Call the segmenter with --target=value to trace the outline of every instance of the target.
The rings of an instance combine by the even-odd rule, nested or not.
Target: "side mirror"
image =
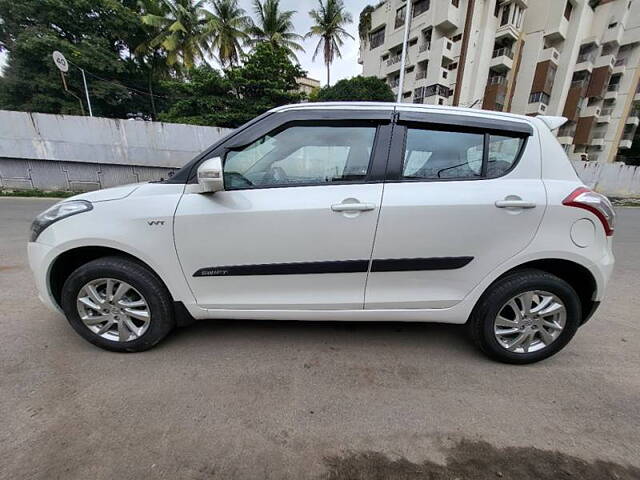
[[[215,157],[204,161],[198,168],[197,173],[198,184],[200,185],[202,193],[212,193],[218,191],[224,190],[224,185],[222,161],[220,157]]]

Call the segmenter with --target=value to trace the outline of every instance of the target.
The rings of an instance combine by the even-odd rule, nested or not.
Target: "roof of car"
[[[440,123],[457,124],[462,117],[466,119],[460,123],[469,124],[494,124],[510,125],[517,130],[524,130],[532,133],[532,125],[537,123],[534,117],[509,113],[468,108],[407,103],[377,102],[312,102],[287,105],[275,108],[270,112],[283,112],[299,110],[345,110],[364,111],[368,110],[405,112],[410,119],[420,121],[431,117],[432,121]],[[550,125],[546,121],[544,125]]]

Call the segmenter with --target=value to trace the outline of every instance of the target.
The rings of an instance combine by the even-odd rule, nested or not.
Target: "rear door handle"
[[[523,200],[508,199],[510,200],[500,200],[495,202],[495,206],[498,208],[516,208],[527,209],[536,208],[536,203]]]
[[[335,212],[357,212],[374,210],[376,207],[376,205],[372,203],[342,203],[338,204],[331,205],[331,210]]]

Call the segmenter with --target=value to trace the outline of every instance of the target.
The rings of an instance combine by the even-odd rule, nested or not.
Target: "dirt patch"
[[[325,480],[473,480],[502,479],[509,480],[556,480],[569,479],[592,480],[640,480],[640,468],[599,460],[588,462],[580,458],[553,451],[542,450],[535,448],[511,447],[500,449],[485,442],[462,441],[446,451],[446,464],[442,465],[427,461],[423,463],[413,463],[404,458],[392,459],[383,454],[375,452],[364,452],[326,458],[327,471],[321,478]]]
[[[0,272],[10,271],[15,270],[20,270],[20,266],[12,265],[4,266],[0,265]]]

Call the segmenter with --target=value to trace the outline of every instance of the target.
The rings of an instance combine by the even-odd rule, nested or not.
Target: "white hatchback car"
[[[530,117],[476,110],[404,104],[323,103],[285,106],[268,112],[228,135],[165,181],[124,186],[79,195],[56,204],[35,219],[28,251],[38,290],[45,304],[64,313],[74,329],[91,343],[113,351],[140,351],[154,346],[176,326],[198,319],[272,319],[467,323],[473,339],[486,354],[501,361],[527,364],[548,357],[563,348],[600,303],[613,267],[612,242],[614,211],[607,198],[584,187],[551,130],[565,122],[561,117]]]

